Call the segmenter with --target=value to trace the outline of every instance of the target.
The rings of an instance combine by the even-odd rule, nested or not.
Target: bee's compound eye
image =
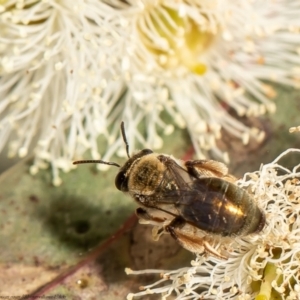
[[[116,188],[124,192],[128,191],[127,180],[127,178],[124,172],[119,172],[115,179],[115,184]]]

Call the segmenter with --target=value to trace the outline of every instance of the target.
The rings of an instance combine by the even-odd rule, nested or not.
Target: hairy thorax
[[[141,158],[141,159],[132,166],[131,171],[131,175],[128,182],[128,187],[131,192],[140,194],[145,195],[149,195],[153,194],[160,185],[163,178],[163,174],[166,169],[165,165],[158,160],[156,154],[152,154]]]

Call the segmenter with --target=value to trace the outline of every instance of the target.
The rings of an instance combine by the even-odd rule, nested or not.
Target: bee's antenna
[[[126,137],[124,123],[122,120],[121,125],[121,131],[124,143],[125,143],[126,147],[126,151],[128,158],[130,158],[129,151],[129,145]]]
[[[114,162],[108,162],[100,160],[82,160],[78,161],[74,161],[73,163],[74,165],[78,164],[91,163],[97,163],[110,165],[118,167],[122,167],[120,165]]]

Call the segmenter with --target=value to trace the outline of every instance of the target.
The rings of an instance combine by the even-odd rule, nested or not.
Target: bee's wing
[[[191,184],[195,178],[185,169],[181,166],[174,160],[170,158],[163,157],[165,166],[166,168],[162,176],[162,179],[159,186],[157,188],[156,193],[169,198],[179,196],[183,193],[191,190]]]
[[[166,169],[163,174],[161,182],[153,194],[148,197],[155,197],[151,203],[156,202],[157,204],[156,208],[160,210],[163,206],[166,210],[171,208],[176,208],[176,211],[183,206],[187,206],[191,205],[196,201],[201,202],[200,198],[207,194],[208,190],[206,183],[202,184],[196,184],[199,179],[191,174],[185,169],[178,164],[177,164],[175,160],[168,158],[165,162]],[[179,215],[180,211],[176,214]],[[167,159],[164,157],[165,161]]]
[[[162,182],[155,192],[156,198],[156,209],[166,212],[173,216],[181,216],[186,222],[203,230],[226,235],[231,233],[224,230],[229,220],[224,211],[220,216],[220,210],[226,210],[233,206],[227,194],[230,186],[234,184],[222,178],[214,176],[210,177],[200,177],[194,176],[175,162],[176,161],[170,159],[166,164],[166,169],[163,175]],[[230,224],[230,230],[237,230],[234,225]],[[236,225],[239,226],[239,221]]]
[[[200,178],[194,181],[191,192],[181,198],[179,211],[181,216],[186,222],[199,228],[205,231],[210,232],[224,236],[229,236],[238,233],[244,224],[250,208],[247,201],[244,200],[246,196],[245,192],[241,189],[236,187],[234,184],[220,178],[212,177],[207,177],[205,178]]]
[[[168,213],[174,217],[179,216],[187,223],[207,232],[211,232],[216,234],[220,234],[224,236],[231,235],[239,231],[244,222],[245,216],[245,212],[236,204],[232,203],[232,202],[225,191],[227,185],[233,184],[219,178],[211,177],[205,177],[207,178],[196,179],[194,183],[189,185],[188,189],[185,188],[177,191],[165,192],[160,195],[159,202],[156,208]],[[222,185],[224,186],[224,190],[216,187]],[[214,184],[216,188],[213,187]]]

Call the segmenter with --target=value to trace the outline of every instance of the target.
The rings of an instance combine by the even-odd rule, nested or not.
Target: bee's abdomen
[[[261,231],[265,224],[265,216],[247,192],[233,184],[218,178],[202,178],[196,181],[193,187],[199,192],[194,194],[194,199],[186,199],[189,204],[189,208],[183,209],[182,214],[184,219],[200,229],[216,234],[224,236],[245,235]]]

